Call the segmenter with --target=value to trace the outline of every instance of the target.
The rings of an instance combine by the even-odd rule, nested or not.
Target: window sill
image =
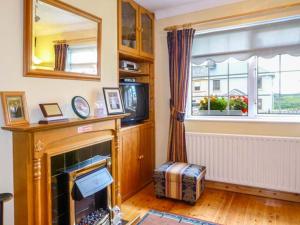
[[[296,124],[294,123],[300,124],[300,116],[276,116],[265,116],[253,117],[253,118],[245,116],[196,116],[187,116],[185,121],[198,121],[225,122],[242,122],[247,123],[251,122],[256,123],[289,123]]]

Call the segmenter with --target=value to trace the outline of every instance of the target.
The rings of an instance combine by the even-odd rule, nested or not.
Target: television
[[[122,119],[122,124],[131,124],[138,123],[149,118],[149,85],[144,83],[132,82],[121,82],[120,84],[120,88],[121,94],[123,99],[125,112],[130,114],[130,116],[128,116]]]

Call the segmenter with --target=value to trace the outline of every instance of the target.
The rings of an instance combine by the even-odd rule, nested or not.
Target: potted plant
[[[228,102],[224,97],[220,97],[212,96],[210,98],[206,97],[202,100],[200,102],[200,115],[226,115],[226,110]],[[210,100],[210,111],[208,111],[208,103]]]
[[[238,115],[244,114],[248,112],[248,97],[246,96],[232,96],[230,99],[229,105],[231,113],[231,115],[235,114],[233,115],[240,114]]]

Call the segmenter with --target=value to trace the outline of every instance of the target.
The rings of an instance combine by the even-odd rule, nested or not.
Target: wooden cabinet
[[[154,168],[154,128],[151,122],[127,128],[121,130],[120,138],[121,140],[121,153],[122,157],[121,168],[121,193],[123,201],[127,199],[133,195],[152,180],[152,176]]]
[[[150,125],[146,125],[148,126],[142,126],[140,129],[140,180],[140,186],[144,186],[150,182],[151,182],[154,168],[154,130],[152,126]]]
[[[121,148],[122,154],[121,152],[122,157],[121,176],[121,191],[122,199],[123,199],[133,194],[138,186],[139,186],[139,171],[140,167],[139,156],[139,130],[138,128],[134,128],[121,133]]]
[[[124,53],[133,55],[137,55],[148,58],[153,58],[154,52],[154,16],[153,14],[137,4],[132,0],[119,0],[119,51]]]
[[[145,57],[149,57],[152,58],[154,53],[154,17],[152,13],[141,7],[139,12],[140,18],[140,55]]]
[[[149,84],[149,89],[150,93],[149,100],[149,119],[141,124],[131,126],[122,128],[120,134],[120,156],[118,160],[120,167],[121,193],[121,197],[123,201],[132,196],[151,181],[154,168],[155,154],[155,143],[154,126],[155,122],[154,111],[155,106],[154,101],[154,81],[155,83],[154,74],[154,14],[140,6],[133,0],[118,0],[118,28],[119,42],[118,46],[119,54],[119,60],[127,60],[137,63],[139,67],[139,71],[135,71],[119,69],[119,78],[129,78],[133,79],[137,82]]]

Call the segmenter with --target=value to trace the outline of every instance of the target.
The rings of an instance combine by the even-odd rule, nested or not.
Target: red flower
[[[247,113],[248,111],[248,109],[247,108],[243,108],[242,111],[243,113]]]

